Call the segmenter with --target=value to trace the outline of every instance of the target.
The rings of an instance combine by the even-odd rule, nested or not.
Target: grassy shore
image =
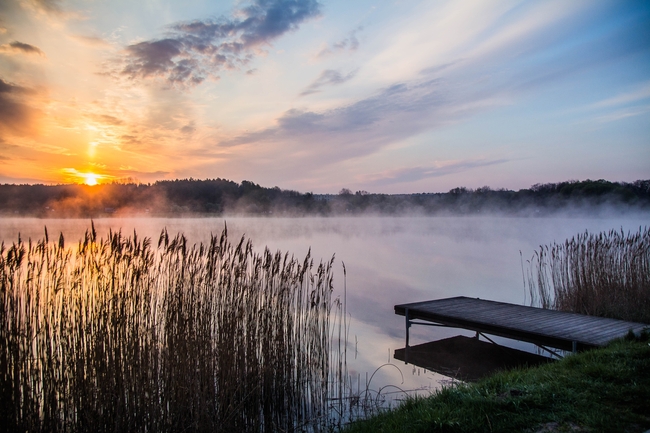
[[[411,398],[396,409],[348,426],[344,433],[367,432],[619,432],[644,432],[650,428],[650,345],[646,334],[641,340],[616,341],[607,347],[568,356],[561,361],[540,367],[500,373],[475,384],[464,384],[446,388],[427,398]]]

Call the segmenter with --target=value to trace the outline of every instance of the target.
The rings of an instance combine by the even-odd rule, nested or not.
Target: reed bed
[[[251,241],[243,237],[235,244],[229,242],[226,229],[218,236],[211,236],[209,243],[190,246],[182,234],[171,237],[164,229],[155,247],[150,240],[109,231],[107,238],[98,238],[93,226],[74,247],[66,246],[62,234],[57,241],[48,240],[47,229],[42,240],[0,245],[0,423],[10,431],[49,432],[119,432],[239,431],[250,432],[328,430],[345,418],[341,404],[347,376],[344,347],[331,341],[343,335],[331,317],[345,318],[339,299],[332,299],[332,259],[315,267],[309,252],[302,262],[282,252],[254,253]],[[339,401],[339,414],[332,418],[332,401]]]
[[[563,243],[540,247],[529,261],[529,269],[525,272],[524,283],[528,288],[531,298],[531,304],[558,310],[646,323],[650,323],[650,230],[646,227],[635,233],[614,230],[597,234],[584,233],[576,235]]]

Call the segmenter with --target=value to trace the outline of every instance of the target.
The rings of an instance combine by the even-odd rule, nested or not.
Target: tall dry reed
[[[182,234],[171,238],[165,229],[154,247],[149,240],[110,231],[106,238],[98,238],[93,226],[73,248],[65,246],[63,235],[53,242],[46,237],[36,242],[21,240],[0,248],[0,421],[8,430],[36,432],[87,432],[272,431],[323,430],[337,422],[329,416],[332,389],[337,393],[346,374],[338,363],[342,354],[331,354],[332,308],[340,318],[339,302],[332,299],[332,259],[315,267],[309,253],[302,262],[279,252],[254,253],[251,242],[243,237],[235,244],[230,243],[225,229],[220,236],[211,236],[210,243],[190,246]]]
[[[583,233],[573,237],[563,243],[540,247],[529,262],[529,267],[524,278],[531,297],[531,305],[538,305],[542,307],[591,315],[650,323],[650,229],[641,227],[637,233],[626,233],[614,230],[597,234]]]

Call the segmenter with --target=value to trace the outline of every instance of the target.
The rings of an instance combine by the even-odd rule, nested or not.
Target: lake
[[[98,234],[105,237],[109,229],[131,235],[135,229],[139,236],[151,237],[155,246],[161,230],[166,227],[170,235],[182,231],[192,243],[207,242],[211,233],[219,234],[226,224],[232,243],[244,234],[253,241],[256,250],[288,251],[302,260],[310,248],[316,262],[336,256],[335,295],[345,300],[350,324],[347,360],[353,386],[364,390],[369,380],[369,389],[387,394],[398,387],[405,390],[438,388],[445,377],[393,359],[393,351],[404,346],[404,318],[394,314],[393,305],[460,295],[527,305],[530,299],[523,285],[521,251],[524,263],[539,246],[562,241],[586,230],[593,232],[616,230],[636,231],[650,222],[647,213],[611,218],[562,217],[528,218],[504,217],[394,217],[254,218],[239,217],[217,218],[106,218],[93,220]],[[42,238],[45,225],[52,240],[62,231],[69,246],[75,244],[90,225],[90,220],[65,219],[3,218],[0,222],[0,238],[6,244],[16,240],[20,234],[24,240]],[[459,334],[472,335],[464,331],[427,327],[413,327],[411,331],[411,345]],[[510,346],[530,350],[529,345],[509,341]],[[343,262],[347,270],[346,291],[344,296]]]

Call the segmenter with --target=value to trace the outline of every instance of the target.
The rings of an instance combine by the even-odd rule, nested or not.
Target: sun
[[[85,185],[94,186],[98,184],[99,175],[92,173],[85,173],[83,175]]]

